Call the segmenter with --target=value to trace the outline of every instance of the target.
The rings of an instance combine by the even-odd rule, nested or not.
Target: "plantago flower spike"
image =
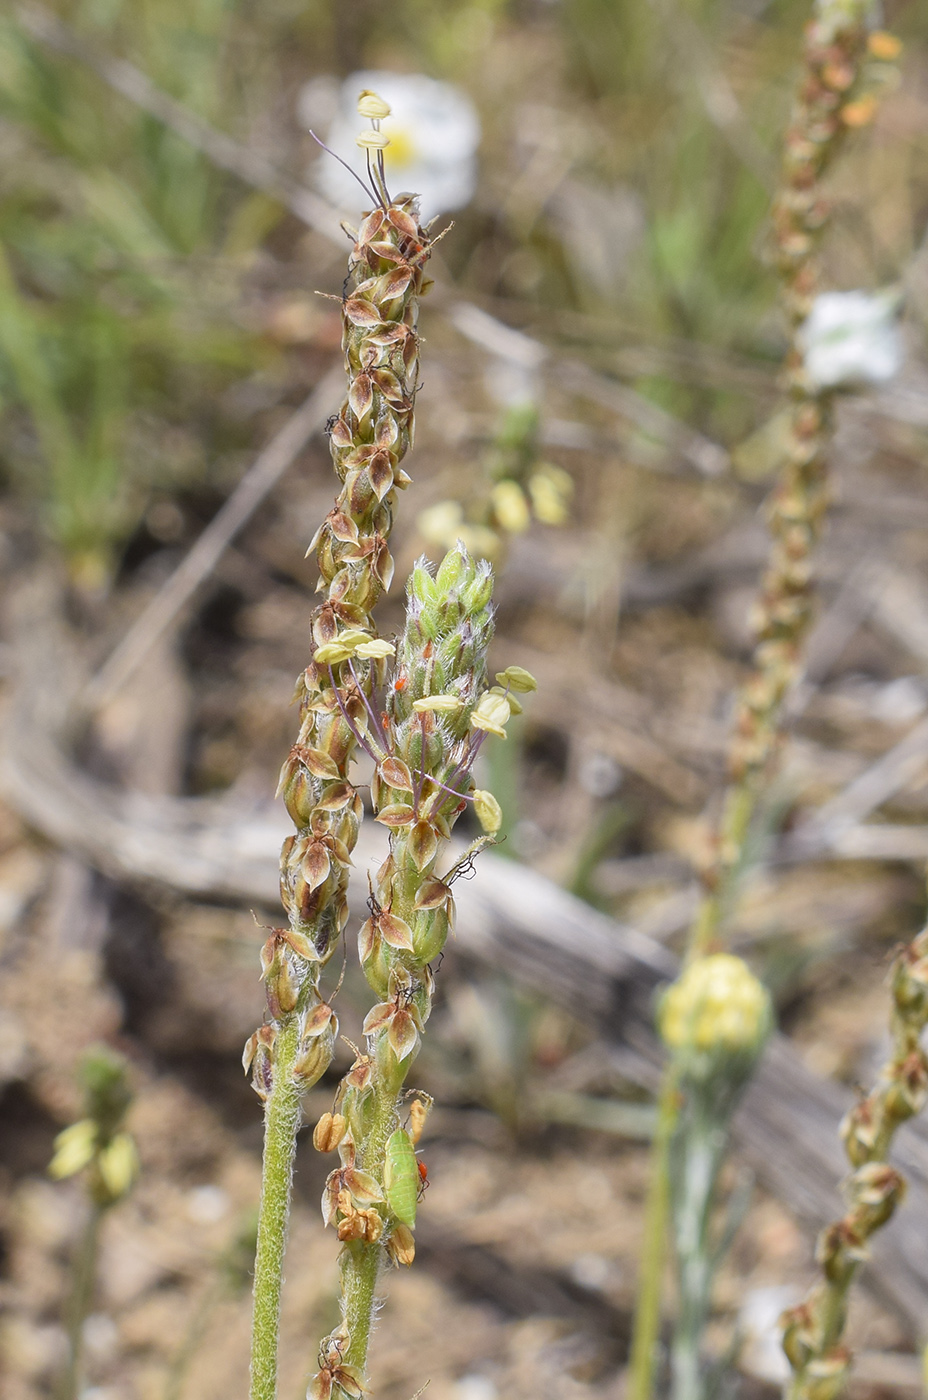
[[[411,195],[391,200],[384,180],[379,122],[386,104],[365,91],[359,109],[373,124],[365,138],[374,207],[362,220],[349,260],[349,283],[343,301],[343,344],[348,382],[347,398],[329,424],[330,447],[342,490],[309,547],[317,553],[321,599],[312,619],[313,656],[295,688],[300,710],[300,731],[282,770],[279,789],[297,831],[285,841],[281,855],[281,895],[288,921],[287,929],[274,930],[261,952],[269,1018],[247,1044],[244,1061],[266,1106],[265,1153],[256,1265],[251,1400],[274,1400],[281,1275],[295,1141],[302,1095],[324,1072],[331,1059],[338,1022],[320,993],[319,978],[347,921],[347,874],[363,808],[348,771],[361,737],[372,723],[369,694],[381,681],[391,645],[375,637],[371,612],[379,596],[390,584],[394,568],[389,548],[397,492],[410,483],[400,464],[412,443],[418,362],[417,314],[430,245]]]
[[[870,83],[873,64],[872,6],[868,0],[818,0],[806,32],[802,80],[785,143],[780,185],[772,216],[776,255],[791,338],[785,369],[792,407],[788,455],[768,508],[772,545],[755,615],[757,641],[752,674],[739,695],[730,764],[732,782],[721,825],[717,865],[707,878],[707,894],[694,933],[694,948],[710,949],[725,914],[732,875],[739,863],[758,794],[779,742],[784,700],[800,674],[803,643],[811,621],[814,580],[811,559],[827,503],[827,454],[833,433],[834,384],[821,384],[806,365],[804,329],[815,304],[818,282],[818,247],[828,222],[828,209],[821,192],[822,180],[832,164],[848,128],[847,113]]]
[[[714,954],[694,960],[662,997],[657,1018],[661,1036],[674,1058],[678,1113],[669,1149],[669,1172],[678,1280],[678,1305],[671,1350],[673,1400],[702,1400],[707,1392],[701,1352],[711,1308],[713,1280],[725,1249],[718,1244],[732,1229],[730,1222],[715,1230],[718,1178],[727,1156],[728,1128],[731,1116],[771,1030],[773,1020],[769,994],[741,958],[727,954]]]
[[[852,1172],[842,1185],[849,1209],[843,1218],[828,1225],[819,1238],[817,1256],[822,1268],[823,1280],[803,1303],[783,1314],[783,1345],[794,1373],[787,1391],[788,1400],[832,1400],[844,1386],[851,1358],[843,1339],[849,1289],[861,1263],[867,1259],[870,1235],[889,1219],[906,1191],[903,1177],[887,1162],[889,1148],[897,1127],[920,1110],[928,1097],[928,1061],[921,1047],[921,1035],[928,1022],[928,931],[926,927],[896,958],[890,976],[893,1005],[891,1023],[892,1051],[873,1090],[847,1114],[840,1128]]]
[[[370,792],[377,820],[389,830],[390,852],[379,870],[359,938],[359,958],[377,1001],[363,1022],[368,1053],[360,1054],[339,1087],[332,1111],[317,1124],[317,1146],[326,1151],[337,1135],[342,1164],[328,1179],[322,1212],[344,1243],[341,1259],[344,1359],[363,1380],[379,1272],[384,1262],[411,1264],[415,1250],[413,1233],[420,1174],[414,1151],[431,1101],[424,1094],[413,1097],[407,1125],[400,1121],[404,1084],[430,1015],[433,986],[432,964],[441,955],[453,919],[453,881],[499,827],[502,815],[493,794],[475,789],[471,769],[489,733],[504,737],[514,690],[533,691],[535,679],[519,667],[499,673],[496,687],[488,687],[486,656],[493,631],[491,570],[486,562],[475,562],[459,543],[432,574],[424,559],[417,563],[408,584],[406,624],[384,701],[376,689],[371,692],[370,710],[356,736],[376,765]],[[455,821],[471,804],[484,831],[450,870],[437,873]],[[314,1384],[326,1385],[322,1371]]]
[[[775,248],[791,342],[784,366],[792,407],[788,452],[768,509],[771,545],[755,617],[756,643],[751,674],[737,697],[735,730],[729,757],[730,779],[718,832],[716,861],[705,877],[705,893],[688,939],[688,962],[715,953],[734,900],[736,880],[754,812],[779,743],[784,702],[800,671],[803,645],[812,616],[813,578],[811,558],[826,507],[826,458],[833,431],[834,386],[821,384],[809,374],[804,358],[802,329],[813,307],[818,281],[817,249],[828,218],[820,187],[848,128],[862,124],[863,102],[871,118],[877,104],[866,88],[873,78],[872,0],[816,0],[805,38],[802,79],[786,137],[779,187],[772,213]],[[653,1241],[640,1288],[632,1359],[631,1400],[647,1400],[652,1388],[653,1353],[658,1323],[668,1159],[677,1094],[674,1086],[684,1067],[674,1047],[661,1091],[661,1132],[649,1208],[649,1239]],[[678,1332],[688,1353],[683,1367],[674,1367],[678,1400],[700,1383],[692,1364],[694,1327],[684,1318]],[[686,1169],[685,1122],[681,1122],[674,1149]],[[689,1226],[676,1220],[677,1241]],[[888,52],[893,46],[877,41],[876,52]],[[712,1280],[703,1269],[704,1287]]]

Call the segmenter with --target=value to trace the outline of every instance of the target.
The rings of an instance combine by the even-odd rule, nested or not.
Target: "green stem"
[[[283,1259],[286,1241],[291,1187],[302,1091],[292,1073],[299,1041],[299,1020],[294,1014],[283,1020],[276,1042],[272,1088],[266,1104],[264,1155],[255,1267],[250,1400],[277,1400],[277,1359]]]
[[[628,1400],[650,1400],[653,1388],[654,1367],[660,1324],[661,1287],[666,1250],[666,1235],[669,1210],[669,1150],[678,1115],[678,1078],[675,1066],[671,1062],[666,1068],[658,1100],[658,1118],[652,1154],[650,1182],[646,1210],[642,1260],[631,1352]]]
[[[84,1324],[91,1308],[95,1281],[100,1228],[106,1207],[94,1203],[74,1258],[72,1289],[67,1312],[67,1329],[69,1350],[68,1363],[58,1390],[59,1400],[76,1400],[81,1390],[81,1379]]]
[[[340,1267],[344,1321],[349,1339],[345,1357],[348,1364],[358,1367],[365,1375],[376,1300],[376,1287],[383,1255],[383,1245],[378,1241],[374,1243],[353,1241],[346,1244],[340,1259]],[[380,1078],[388,1079],[382,1058],[378,1066],[375,1110],[372,1123],[358,1150],[358,1161],[381,1185],[383,1181],[387,1142],[395,1127],[398,1099],[404,1076],[398,1085],[390,1081],[383,1083]]]
[[[674,1209],[679,1286],[678,1318],[672,1345],[673,1400],[701,1400],[703,1389],[700,1361],[700,1351],[711,1305],[711,1290],[714,1272],[708,1236],[711,1210],[727,1138],[726,1131],[697,1105],[690,1105],[689,1122],[681,1124],[679,1196]]]

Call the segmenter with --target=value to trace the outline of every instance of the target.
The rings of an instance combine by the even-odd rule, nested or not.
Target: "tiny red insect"
[[[402,692],[408,686],[408,678],[404,676],[399,676],[394,683],[394,690],[397,692]]]
[[[429,1185],[428,1170],[426,1163],[420,1159],[417,1159],[417,1165],[420,1181],[419,1180],[418,1197],[420,1199]]]

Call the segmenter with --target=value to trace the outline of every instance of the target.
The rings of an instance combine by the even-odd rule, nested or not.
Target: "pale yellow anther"
[[[381,639],[372,639],[358,645],[355,650],[356,655],[365,659],[381,659],[394,655],[394,644]]]
[[[358,114],[362,117],[373,120],[382,120],[391,114],[391,107],[383,98],[371,90],[365,89],[360,93],[357,105]]]
[[[339,634],[335,640],[335,644],[344,647],[354,653],[360,645],[374,640],[369,633],[359,628],[347,628]]]
[[[519,701],[501,685],[490,687],[490,693],[505,698],[513,715],[519,715],[523,713],[523,707]]]
[[[334,641],[324,644],[315,650],[313,659],[317,664],[335,665],[356,654],[366,657],[389,655],[393,650],[391,645],[372,638],[368,632],[357,628],[346,628]],[[369,647],[376,647],[375,651],[370,651]],[[386,646],[386,651],[381,649]]]
[[[335,665],[348,659],[352,653],[350,649],[343,646],[336,642],[324,644],[315,650],[313,658],[316,663],[322,665]]]
[[[487,834],[494,835],[498,832],[502,824],[503,817],[502,810],[496,798],[491,792],[484,790],[475,790],[473,794],[474,809],[482,828]]]
[[[63,1179],[75,1174],[89,1163],[94,1154],[98,1129],[92,1119],[83,1119],[60,1132],[55,1139],[55,1154],[49,1167],[49,1174],[56,1179]]]
[[[371,130],[361,132],[356,138],[356,143],[361,149],[370,150],[384,150],[390,143],[390,138],[380,131]]]
[[[98,1168],[110,1195],[117,1198],[127,1193],[138,1173],[139,1167],[138,1158],[134,1142],[128,1133],[118,1133],[101,1152],[98,1159]]]
[[[514,480],[502,480],[494,486],[491,495],[492,503],[499,524],[509,533],[516,534],[524,532],[529,527],[531,516],[527,499],[520,486]]]
[[[418,713],[432,712],[445,713],[456,713],[463,707],[463,701],[457,696],[445,694],[430,696],[415,700],[412,709]]]
[[[487,691],[481,696],[470,717],[470,725],[505,739],[506,732],[504,727],[511,714],[511,708],[507,700],[500,695]]]
[[[495,678],[500,685],[516,692],[525,693],[536,691],[538,687],[537,682],[533,675],[524,668],[517,666],[509,666],[503,671],[496,673]]]
[[[564,523],[569,515],[570,502],[573,490],[573,480],[564,470],[546,462],[529,479],[528,488],[535,517],[543,523],[556,526]]]

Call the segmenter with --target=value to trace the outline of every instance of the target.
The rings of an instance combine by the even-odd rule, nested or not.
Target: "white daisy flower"
[[[900,370],[903,356],[902,339],[898,322],[899,296],[893,289],[876,293],[856,291],[822,293],[814,299],[811,312],[800,330],[798,338],[807,374],[814,387],[825,389],[884,383],[892,379]]]
[[[391,140],[384,152],[387,181],[391,195],[412,191],[420,196],[422,221],[468,204],[476,187],[476,153],[480,137],[479,119],[471,101],[458,87],[420,75],[373,71],[355,72],[340,85],[327,130],[321,131],[316,124],[328,105],[319,98],[331,96],[331,87],[324,91],[319,78],[304,86],[298,100],[298,117],[304,127],[313,127],[335,154],[365,179],[364,161],[356,143],[362,124],[357,107],[360,92],[371,89],[390,103],[391,115],[381,122],[381,129]],[[313,169],[321,193],[346,212],[358,213],[369,205],[359,184],[341,164],[323,152]]]

